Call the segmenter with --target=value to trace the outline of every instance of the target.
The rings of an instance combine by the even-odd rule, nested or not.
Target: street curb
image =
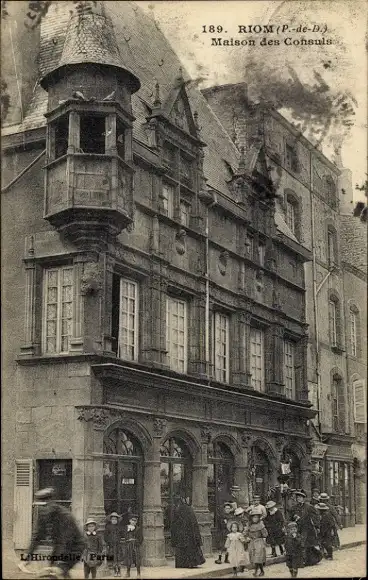
[[[199,573],[195,576],[186,577],[191,580],[195,580],[198,578],[217,578],[231,574],[233,573],[232,567],[227,566],[227,568],[223,567],[217,570],[210,571]],[[340,550],[357,547],[366,543],[366,539],[362,540],[358,540],[354,542],[347,543],[340,546]],[[268,566],[285,562],[285,556],[278,556],[274,558],[267,558],[266,562],[266,566]],[[250,564],[246,566],[246,569],[251,570],[252,566]]]

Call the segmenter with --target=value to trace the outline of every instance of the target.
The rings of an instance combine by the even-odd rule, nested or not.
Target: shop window
[[[72,335],[74,295],[74,275],[73,266],[61,266],[63,267],[45,269],[44,274],[43,341],[43,352],[46,354],[55,354],[66,353],[69,349],[70,339]]]
[[[160,472],[161,482],[161,504],[164,516],[164,529],[168,531],[170,528],[174,511],[176,498],[180,496],[187,498],[191,502],[192,490],[192,459],[189,450],[183,440],[176,438],[168,438],[162,445],[160,450],[161,462]]]
[[[229,448],[221,442],[215,440],[212,446],[209,446],[208,469],[208,504],[209,510],[213,515],[215,528],[218,528],[220,524],[220,515],[225,501],[228,501],[231,496],[231,488],[234,484],[234,457]]]
[[[230,338],[229,333],[229,317],[225,314],[218,312],[214,313],[214,321],[213,326],[214,330],[213,345],[213,356],[214,376],[217,381],[225,382],[229,382],[230,374],[230,370],[229,366],[230,362],[230,346],[229,342]]]
[[[142,449],[137,439],[125,429],[116,428],[105,435],[103,449],[104,454],[103,467],[104,508],[107,515],[113,511],[123,515],[123,523],[127,523],[130,513],[141,513],[142,507],[143,465],[143,456]]]
[[[168,364],[171,369],[181,373],[185,373],[187,369],[187,303],[184,301],[167,295],[166,306],[166,343]]]
[[[80,148],[82,153],[105,154],[105,117],[102,116],[84,115],[80,119]]]
[[[55,121],[53,125],[54,129],[55,148],[53,157],[56,159],[67,154],[68,146],[69,122],[69,116],[64,116]]]
[[[251,376],[252,374],[251,383],[253,388],[258,391],[265,391],[265,375],[264,352],[264,335],[263,331],[258,329],[252,328],[250,334],[250,347],[251,369]]]
[[[135,281],[115,275],[113,277],[112,306],[112,334],[115,340],[113,346],[114,350],[119,358],[130,360],[137,360],[139,347],[139,298],[138,285]]]
[[[72,460],[47,459],[47,460],[37,460],[38,482],[38,489],[41,489],[51,487],[55,489],[55,501],[69,508],[71,507],[72,499]]]

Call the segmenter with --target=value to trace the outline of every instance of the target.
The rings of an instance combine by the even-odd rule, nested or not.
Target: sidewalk
[[[231,574],[232,570],[231,566],[222,564],[217,566],[214,562],[218,555],[208,559],[206,563],[197,569],[176,569],[174,566],[174,561],[168,561],[168,565],[162,567],[142,568],[142,579],[171,579],[189,578],[193,579],[200,578],[216,578]],[[9,544],[3,543],[2,547],[3,577],[6,580],[10,579],[19,580],[33,579],[31,575],[21,573],[17,567],[18,560],[14,551]],[[358,525],[354,527],[344,529],[339,532],[341,545],[341,549],[351,548],[366,543],[366,525]],[[77,565],[72,572],[72,577],[78,579],[83,578],[83,570],[81,565]],[[285,561],[283,556],[279,556],[275,558],[267,557],[267,566]],[[107,570],[100,569],[98,573],[98,578],[112,578],[112,576],[107,576]],[[136,578],[136,572],[133,568],[131,575],[132,580]],[[270,554],[270,548],[267,549],[268,555]],[[34,569],[36,564],[29,567]],[[124,571],[121,573],[123,578]]]

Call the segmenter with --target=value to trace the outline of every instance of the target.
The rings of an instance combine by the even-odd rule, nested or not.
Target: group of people
[[[137,579],[141,576],[141,552],[140,548],[143,540],[138,515],[130,512],[123,517],[114,511],[107,517],[103,534],[98,531],[96,519],[88,518],[84,525],[83,534],[70,511],[55,501],[55,493],[53,488],[46,488],[34,494],[40,509],[39,514],[28,551],[27,558],[22,559],[19,567],[23,572],[29,563],[38,559],[35,551],[42,541],[47,540],[52,546],[52,552],[47,559],[53,563],[52,570],[57,577],[70,578],[70,571],[78,562],[82,561],[84,569],[84,578],[96,578],[98,568],[105,560],[116,578],[120,576],[122,565],[126,567],[126,578],[130,577],[131,568],[135,566],[137,570]]]
[[[292,578],[297,577],[299,568],[317,564],[324,556],[328,559],[333,560],[333,548],[340,548],[338,530],[342,528],[340,518],[336,508],[330,504],[330,499],[327,493],[321,493],[317,490],[313,490],[311,502],[306,502],[306,493],[302,490],[293,490],[294,502],[288,514],[288,524],[275,501],[268,501],[264,506],[260,502],[260,496],[254,496],[251,505],[247,507],[243,507],[234,502],[225,502],[219,519],[220,545],[220,552],[216,564],[229,563],[233,568],[234,577],[239,571],[243,572],[249,562],[254,570],[253,576],[264,576],[264,567],[266,563],[266,544],[270,545],[272,558],[277,556],[276,547],[280,550],[280,555],[286,554],[286,563]]]

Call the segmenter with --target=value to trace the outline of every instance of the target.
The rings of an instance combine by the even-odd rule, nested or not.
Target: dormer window
[[[294,172],[299,172],[299,164],[296,146],[293,145],[289,143],[286,143],[286,168]]]
[[[174,148],[168,143],[165,143],[164,147],[163,148],[163,159],[164,163],[170,170],[174,172],[176,167],[176,152]]]
[[[182,183],[191,187],[192,183],[192,164],[190,160],[188,159],[183,155],[181,155],[180,158],[180,180]]]
[[[105,117],[101,116],[87,115],[82,115],[80,119],[80,148],[82,153],[105,154]]]

